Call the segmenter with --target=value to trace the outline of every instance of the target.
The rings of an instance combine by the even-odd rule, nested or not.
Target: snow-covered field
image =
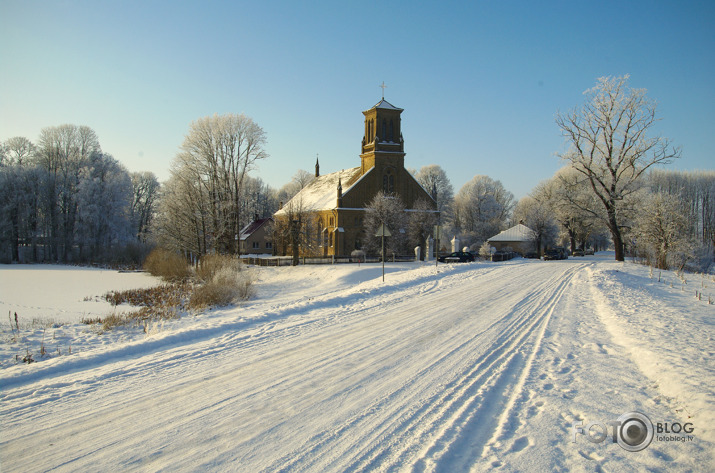
[[[153,282],[147,275],[108,273],[108,287],[94,269],[0,266],[0,302],[3,311],[19,312],[22,334],[13,337],[8,319],[2,326],[0,380],[0,469],[4,471],[344,471],[713,471],[715,467],[715,305],[708,304],[708,295],[715,298],[715,280],[692,276],[685,285],[671,272],[649,274],[648,268],[599,256],[549,262],[525,260],[454,265],[390,264],[383,284],[380,265],[356,265],[256,268],[257,296],[241,306],[192,315],[157,326],[145,334],[141,328],[123,328],[99,335],[83,324],[69,323],[44,329],[22,323],[23,313],[38,309],[37,315],[70,322],[101,309],[86,297],[97,296],[130,280],[141,286]],[[647,449],[631,453],[612,441],[610,423],[632,410],[640,412],[670,434],[657,433]],[[51,357],[33,364],[16,364],[13,353],[36,350],[43,335]],[[55,298],[50,288],[60,284],[65,302]],[[597,443],[602,428],[607,430],[606,440]]]

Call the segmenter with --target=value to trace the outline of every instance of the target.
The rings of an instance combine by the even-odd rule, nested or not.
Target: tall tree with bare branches
[[[596,86],[586,91],[588,99],[584,105],[567,113],[557,113],[556,122],[571,146],[561,157],[570,162],[572,167],[587,178],[591,189],[603,206],[605,213],[603,217],[612,237],[616,260],[623,261],[625,256],[622,231],[624,223],[622,219],[622,204],[639,189],[642,177],[647,170],[656,164],[665,164],[680,156],[680,149],[673,147],[668,139],[658,135],[652,137],[647,135],[658,120],[656,103],[647,97],[645,89],[635,89],[628,86],[629,75],[619,77],[603,77],[598,79]]]

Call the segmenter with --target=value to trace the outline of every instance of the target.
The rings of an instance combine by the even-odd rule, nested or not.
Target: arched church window
[[[387,170],[383,176],[383,192],[389,194],[394,193],[394,184],[395,180],[393,175],[392,170]]]
[[[393,120],[390,120],[388,137],[388,141],[393,142],[394,142],[394,124]]]
[[[383,119],[382,126],[382,134],[383,140],[386,140],[387,136],[387,124],[386,119]]]

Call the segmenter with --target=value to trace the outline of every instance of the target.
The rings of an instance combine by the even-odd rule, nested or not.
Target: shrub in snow
[[[189,307],[193,309],[200,309],[215,306],[225,306],[239,301],[248,299],[253,294],[253,282],[250,274],[246,271],[238,272],[229,267],[224,267],[217,271],[210,280],[197,288],[191,296],[189,304]]]
[[[205,283],[211,281],[218,272],[224,269],[228,269],[237,272],[242,271],[242,265],[240,260],[230,256],[213,254],[211,255],[206,255],[201,258],[196,269],[196,276],[198,280]]]
[[[188,278],[190,274],[190,269],[185,259],[180,255],[174,252],[162,249],[163,248],[157,248],[148,255],[144,263],[144,269],[154,276],[160,277],[167,281],[182,281]]]
[[[485,241],[481,246],[479,249],[479,253],[481,257],[485,259],[489,259],[491,256],[491,246],[489,242]]]

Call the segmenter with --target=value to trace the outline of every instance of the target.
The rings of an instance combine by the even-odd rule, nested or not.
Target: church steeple
[[[318,156],[316,153],[315,175],[316,178],[320,176],[319,167],[319,163]]]
[[[363,112],[365,119],[361,157],[363,174],[382,161],[398,168],[402,168],[404,164],[404,142],[401,131],[401,115],[403,109],[396,107],[388,102],[383,98],[369,110]]]
[[[337,198],[336,207],[340,208],[341,207],[342,207],[343,194],[343,190],[341,181],[341,177],[339,175],[339,179],[337,189]]]

